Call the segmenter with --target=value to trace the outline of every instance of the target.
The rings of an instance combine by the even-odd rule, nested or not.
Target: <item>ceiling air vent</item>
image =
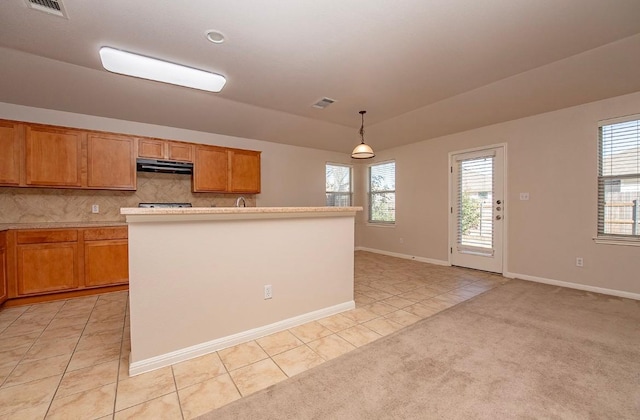
[[[314,108],[323,109],[332,104],[337,101],[334,101],[336,100],[329,98],[325,97],[323,98],[311,106]]]
[[[61,17],[68,18],[64,7],[61,0],[25,0],[25,2],[29,8],[51,14]]]

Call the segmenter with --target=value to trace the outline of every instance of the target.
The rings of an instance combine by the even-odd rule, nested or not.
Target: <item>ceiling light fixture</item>
[[[366,159],[373,158],[375,155],[373,149],[369,145],[365,144],[364,137],[364,115],[367,111],[358,111],[361,115],[362,120],[362,124],[359,132],[361,139],[361,143],[355,147],[351,155],[352,158],[357,159]]]
[[[225,39],[224,35],[221,33],[215,30],[211,30],[207,32],[206,37],[209,41],[215,44],[220,44],[224,43]]]
[[[221,75],[185,66],[108,47],[102,47],[99,51],[103,66],[108,71],[121,74],[166,83],[213,92],[220,92],[226,83],[225,77]]]

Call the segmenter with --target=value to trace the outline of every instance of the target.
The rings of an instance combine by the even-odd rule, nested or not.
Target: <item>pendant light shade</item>
[[[351,157],[354,159],[367,159],[372,158],[376,155],[373,150],[369,145],[365,144],[364,137],[364,115],[367,111],[360,111],[362,122],[359,132],[361,139],[361,143],[355,147],[352,153]]]

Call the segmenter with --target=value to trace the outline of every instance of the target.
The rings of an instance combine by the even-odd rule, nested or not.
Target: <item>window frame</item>
[[[614,185],[616,181],[621,183],[623,179],[640,179],[640,172],[615,175],[603,175],[603,163],[604,159],[603,146],[603,127],[629,122],[637,122],[640,126],[640,114],[636,114],[623,117],[604,120],[598,122],[597,148],[597,212],[596,235],[593,240],[599,244],[640,246],[640,231],[635,234],[615,233],[605,233],[605,201],[607,190],[607,185]],[[637,143],[640,148],[640,134],[638,134]]]
[[[353,206],[354,193],[353,188],[353,166],[348,164],[329,162],[325,162],[325,206],[330,207],[349,207]],[[348,168],[349,172],[349,189],[348,193],[344,192],[336,191],[327,191],[326,184],[326,171],[329,166],[341,167]],[[327,204],[327,194],[340,195],[348,195],[349,199],[349,204],[346,206],[334,205],[336,204],[330,205]]]
[[[367,220],[367,224],[374,226],[395,227],[397,219],[396,218],[396,207],[395,205],[397,196],[397,187],[395,179],[397,173],[396,162],[395,160],[389,160],[369,164],[367,170],[367,197],[368,201],[367,210],[368,211]],[[372,191],[372,185],[371,181],[372,169],[377,166],[387,165],[392,163],[395,166],[393,167],[394,173],[394,190],[388,190]],[[393,221],[377,220],[372,219],[373,212],[372,211],[372,205],[373,203],[372,196],[380,194],[393,194],[394,196]]]

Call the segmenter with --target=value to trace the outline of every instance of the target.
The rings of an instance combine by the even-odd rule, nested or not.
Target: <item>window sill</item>
[[[390,228],[394,228],[396,227],[395,223],[374,223],[368,222],[366,223],[368,227],[373,227]]]
[[[596,244],[614,245],[629,246],[640,246],[640,238],[633,238],[611,237],[594,237],[593,239]]]

